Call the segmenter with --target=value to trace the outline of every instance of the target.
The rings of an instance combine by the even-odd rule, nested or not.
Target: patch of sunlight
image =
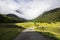
[[[49,23],[51,24],[47,23],[35,23],[38,25],[44,27],[60,27],[60,22],[55,22],[57,23]],[[31,27],[34,26],[36,27],[36,25],[34,25],[34,22],[26,22],[24,23],[14,23],[18,26],[21,26],[25,28]]]
[[[37,27],[33,29],[39,32],[48,32],[52,34],[57,38],[60,39],[60,30],[59,32],[60,28],[60,22],[52,23],[36,23],[36,24],[35,26],[34,22],[27,22],[23,23],[16,23],[17,26],[21,26],[25,28],[33,27]],[[41,28],[42,26],[43,28],[44,29]],[[37,25],[39,26],[36,26]],[[37,28],[37,29],[36,30],[36,28]]]
[[[25,28],[33,27],[34,25],[34,23],[32,22],[26,22],[24,23],[16,23],[17,26],[21,26]]]

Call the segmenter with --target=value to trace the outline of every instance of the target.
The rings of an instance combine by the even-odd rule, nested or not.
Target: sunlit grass
[[[58,39],[59,40],[60,40],[60,23],[56,22],[58,23],[50,23],[52,24],[45,23],[47,24],[43,23],[39,23],[39,27],[35,27],[37,28],[35,30],[39,32],[48,32],[54,35],[54,37]],[[45,33],[44,35],[45,35],[49,36],[50,34]],[[41,28],[42,27],[44,28]]]
[[[51,24],[47,23],[36,23],[40,25],[38,26],[47,26],[56,27],[60,27],[60,23],[49,23]]]
[[[55,22],[57,23],[49,23],[51,24],[47,23],[36,23],[37,25],[45,27],[60,27],[60,22]],[[14,23],[18,26],[26,27],[26,28],[34,26],[35,28],[36,25],[32,22],[27,22],[23,23]]]
[[[56,22],[56,23],[36,23],[36,25],[34,24],[34,22],[25,22],[25,23],[13,23],[13,24],[9,23],[9,25],[8,24],[2,24],[2,26],[1,26],[1,24],[0,25],[1,27],[3,27],[3,28],[0,28],[0,40],[13,40],[14,37],[16,37],[21,31],[19,27],[23,27],[23,28],[36,27],[35,30],[39,32],[49,32],[49,33],[43,33],[43,35],[47,35],[48,37],[52,34],[54,34],[52,36],[54,35],[54,37],[56,37],[58,40],[60,40],[60,22]],[[9,26],[10,24],[12,25],[16,25],[16,26],[12,26],[13,28],[9,28],[9,27],[8,28],[5,28],[6,27],[5,25],[8,25]],[[18,27],[17,29],[16,26]],[[42,29],[41,27],[43,27]],[[51,34],[48,34],[51,33]],[[38,25],[38,26],[37,25]],[[4,26],[4,27],[3,26]],[[14,27],[15,27],[15,28]]]
[[[35,27],[37,28],[35,30],[39,32],[48,32],[54,35],[54,37],[55,37],[60,40],[60,22],[52,23],[36,23],[36,25],[32,22],[28,22],[24,23],[16,23],[16,25],[21,26],[25,27],[23,28]],[[49,36],[51,34],[44,34]],[[39,26],[36,26],[37,25]],[[42,27],[44,28],[41,28]]]
[[[25,28],[33,27],[34,25],[34,23],[32,22],[26,22],[24,23],[16,23],[17,26],[21,26]]]

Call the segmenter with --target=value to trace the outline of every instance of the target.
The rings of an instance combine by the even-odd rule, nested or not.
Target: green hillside
[[[49,22],[47,23],[55,22],[53,23],[58,22],[60,22],[60,8],[58,8],[45,12],[41,15],[35,19],[30,21],[34,22]],[[0,23],[13,23],[22,22],[26,22],[28,21],[22,18],[20,18],[13,14],[1,15],[0,13]]]
[[[0,23],[13,23],[22,22],[24,22],[15,17],[8,16],[0,14]]]
[[[21,18],[13,14],[7,14],[6,16],[10,18],[11,19],[16,20],[20,22],[25,22],[28,21],[23,18]]]
[[[50,22],[48,23],[52,22],[56,23],[54,22],[60,22],[60,8],[56,8],[56,9],[51,10],[47,12],[45,12],[37,18],[31,21],[36,22]]]

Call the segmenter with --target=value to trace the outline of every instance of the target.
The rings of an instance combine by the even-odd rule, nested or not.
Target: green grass
[[[35,30],[41,33],[43,33],[41,34],[48,37],[52,37],[53,39],[60,40],[60,22],[50,23],[36,23],[36,25],[32,22],[28,22],[24,23],[16,23],[16,25],[21,26],[25,27],[23,28],[35,27],[37,28]],[[37,25],[39,26],[36,26]],[[43,27],[43,28],[42,29],[42,27]]]
[[[15,25],[24,27],[25,28],[33,27],[34,25],[34,23],[32,22],[26,22],[24,23],[15,23]]]
[[[55,40],[60,40],[60,23],[54,23],[56,24],[52,23],[54,24],[50,23],[52,24],[44,23],[40,24],[42,23],[38,24],[42,26],[36,27],[36,29],[35,30],[46,36],[51,37]]]
[[[17,28],[18,26],[16,26],[15,27],[13,25],[11,25],[12,27],[10,27],[10,25],[7,24],[6,25],[2,25],[0,26],[0,40],[13,40],[16,36],[19,35],[21,31],[23,30],[24,28],[21,28],[21,27],[20,28]],[[7,25],[8,25],[8,26]]]
[[[32,22],[26,22],[24,23],[16,23],[10,24],[12,23],[6,24],[0,24],[0,40],[13,40],[24,28],[35,27],[37,27],[34,29],[43,35],[47,37],[49,37],[55,40],[60,40],[60,22],[52,23],[48,24],[50,23],[36,23],[36,25]],[[39,26],[36,26],[37,25]]]
[[[60,22],[52,23],[48,24],[50,23],[36,23],[36,25],[32,22],[28,22],[24,23],[16,23],[16,25],[21,26],[25,27],[23,28],[35,27],[37,28],[35,30],[41,33],[43,33],[41,34],[48,37],[52,37],[53,39],[60,40]],[[39,26],[36,26],[37,25]],[[44,28],[41,28],[42,27]]]

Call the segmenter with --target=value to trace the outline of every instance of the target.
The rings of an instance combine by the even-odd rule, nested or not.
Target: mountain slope
[[[60,22],[60,8],[55,8],[57,9],[54,9],[44,13],[37,18],[31,21],[36,22]]]
[[[21,22],[25,22],[28,21],[22,18],[19,18],[19,17],[13,14],[6,14],[8,15],[5,15],[11,19],[16,20]]]
[[[18,22],[25,22],[23,20],[19,20],[17,16],[13,15],[10,15],[10,16],[0,14],[0,23],[18,23],[16,22],[20,23]]]

